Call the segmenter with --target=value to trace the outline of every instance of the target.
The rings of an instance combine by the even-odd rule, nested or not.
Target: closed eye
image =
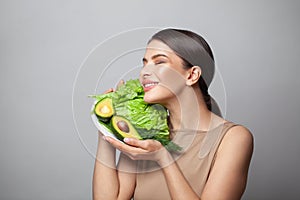
[[[167,62],[165,61],[156,61],[155,64],[156,65],[162,64]]]
[[[169,59],[167,55],[163,54],[155,54],[157,55],[153,55],[151,58],[151,59],[155,65],[163,64],[168,62],[168,58]],[[143,61],[143,66],[145,66],[148,62],[148,61],[145,57],[141,60]]]

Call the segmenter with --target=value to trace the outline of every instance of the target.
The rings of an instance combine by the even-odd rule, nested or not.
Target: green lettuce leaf
[[[115,111],[115,115],[122,116],[129,120],[136,129],[143,139],[154,139],[159,141],[170,151],[177,151],[182,149],[170,140],[169,135],[169,130],[167,120],[168,114],[166,108],[159,104],[150,104],[146,103],[143,99],[144,93],[143,89],[138,79],[129,80],[124,84],[122,85],[114,92],[98,95],[92,95],[91,97],[95,98],[97,102],[109,97],[112,99],[113,105]],[[105,125],[110,128],[109,122]],[[103,124],[105,122],[98,121]]]

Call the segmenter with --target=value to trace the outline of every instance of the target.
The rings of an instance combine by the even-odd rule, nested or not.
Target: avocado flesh
[[[110,98],[106,98],[98,102],[97,103],[95,106],[94,112],[100,120],[106,122],[104,121],[109,121],[109,119],[113,116],[114,112],[113,104],[112,103],[112,99]]]
[[[111,119],[111,126],[113,129],[114,134],[115,134],[118,139],[122,140],[125,138],[133,138],[141,140],[142,138],[131,123],[125,118],[121,116],[113,116]]]

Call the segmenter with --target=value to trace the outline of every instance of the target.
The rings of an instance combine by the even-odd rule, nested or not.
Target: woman
[[[252,135],[247,128],[225,120],[221,116],[208,93],[208,87],[212,80],[214,72],[214,62],[212,52],[209,46],[202,37],[190,31],[174,29],[165,29],[155,34],[149,41],[143,60],[144,65],[140,74],[140,80],[145,92],[144,100],[149,103],[160,103],[169,110],[169,121],[171,136],[175,142],[183,147],[183,151],[179,153],[170,153],[156,140],[140,140],[125,138],[123,144],[109,137],[99,136],[99,142],[93,180],[93,199],[141,199],[145,200],[152,199],[174,199],[231,200],[240,199],[246,187],[247,176],[253,149],[253,140]],[[115,165],[115,148],[120,149],[121,153],[118,166]],[[111,88],[108,92],[114,91]]]

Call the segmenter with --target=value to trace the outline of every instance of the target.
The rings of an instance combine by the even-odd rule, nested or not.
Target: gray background
[[[96,143],[96,129],[86,116],[85,107],[90,105],[91,99],[84,99],[80,108],[79,95],[95,91],[95,80],[89,81],[88,74],[83,71],[77,82],[75,81],[77,73],[92,49],[107,38],[120,32],[139,27],[174,27],[191,29],[204,36],[212,46],[218,67],[226,88],[226,119],[246,125],[253,133],[255,138],[255,150],[250,170],[248,186],[243,200],[276,199],[298,199],[300,195],[299,186],[300,150],[299,121],[300,117],[299,74],[300,53],[299,38],[300,33],[299,20],[300,2],[295,0],[281,1],[162,1],[143,1],[139,0],[123,1],[111,1],[31,0],[25,1],[13,0],[0,2],[0,89],[1,93],[0,108],[0,200],[15,199],[91,199],[91,184],[94,160],[93,153]],[[74,89],[75,82],[80,84]]]

